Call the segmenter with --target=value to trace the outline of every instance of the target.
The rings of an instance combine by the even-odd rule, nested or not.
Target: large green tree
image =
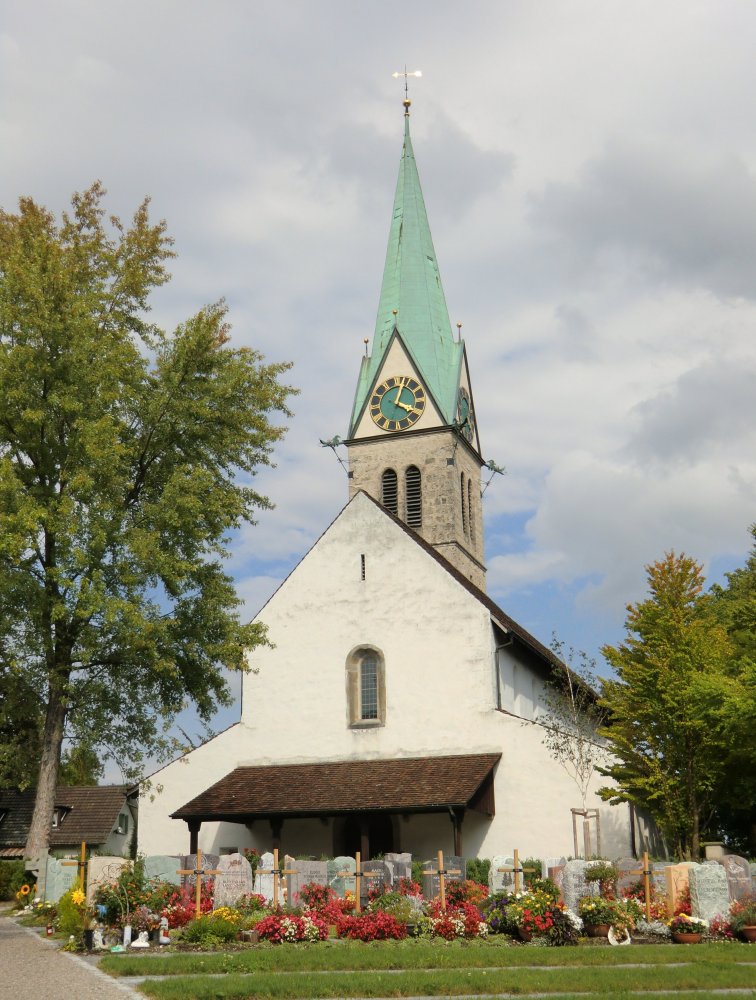
[[[732,641],[717,616],[712,599],[703,592],[704,580],[701,567],[686,555],[671,553],[647,568],[649,591],[647,599],[628,607],[626,641],[618,647],[606,646],[602,652],[616,673],[616,679],[604,681],[602,701],[609,715],[604,732],[616,761],[599,771],[614,780],[615,786],[602,789],[603,797],[613,802],[629,801],[649,811],[661,828],[670,847],[683,857],[698,857],[702,831],[712,828],[718,804],[726,787],[733,754],[732,741],[740,726],[739,719],[751,699],[746,678],[734,659]]]
[[[168,334],[147,321],[149,294],[169,279],[165,263],[173,254],[164,221],[152,225],[145,201],[127,226],[103,213],[103,188],[98,183],[72,199],[72,210],[60,220],[30,199],[21,199],[17,213],[0,212],[0,675],[18,680],[19,698],[34,692],[42,722],[36,805],[26,848],[28,858],[48,846],[54,793],[63,743],[104,748],[122,764],[137,767],[143,754],[166,748],[165,733],[174,714],[191,701],[204,721],[230,699],[223,671],[244,669],[244,651],[266,639],[262,626],[240,624],[238,598],[222,565],[227,534],[270,503],[250,485],[256,468],[270,461],[271,448],[284,431],[271,420],[276,413],[287,414],[288,388],[279,381],[286,364],[265,364],[256,351],[230,346],[223,302],[209,305]]]

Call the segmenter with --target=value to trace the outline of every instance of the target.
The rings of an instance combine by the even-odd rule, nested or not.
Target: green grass
[[[559,948],[511,946],[504,937],[486,943],[470,942],[384,942],[372,944],[337,942],[308,945],[261,946],[240,951],[211,953],[182,953],[160,956],[126,954],[105,956],[99,967],[115,976],[170,976],[196,974],[364,970],[471,969],[513,968],[526,966],[585,967],[605,967],[641,963],[655,966],[676,963],[705,964],[714,961],[729,965],[744,962],[756,963],[756,950],[737,944],[710,944],[697,946],[633,945],[628,948],[589,947]]]
[[[139,987],[147,996],[168,1000],[247,1000],[254,998],[289,1000],[313,998],[453,996],[476,994],[584,993],[615,997],[618,991],[648,991],[669,990],[679,994],[683,991],[725,988],[749,989],[756,996],[754,970],[750,967],[711,962],[679,966],[660,966],[640,968],[584,967],[537,969],[527,968],[427,971],[324,973],[259,973],[252,975],[229,974],[221,977],[195,976],[147,981]]]

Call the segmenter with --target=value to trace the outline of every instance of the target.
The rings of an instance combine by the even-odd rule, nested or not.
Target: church
[[[486,595],[481,480],[483,460],[465,343],[451,327],[410,136],[410,102],[405,98],[403,144],[375,330],[358,376],[347,439],[349,497],[346,505],[259,613],[274,646],[253,650],[243,682],[240,722],[150,776],[140,800],[138,851],[143,854],[226,853],[247,848],[274,849],[296,856],[376,855],[399,850],[427,859],[440,849],[454,855],[489,857],[519,849],[521,857],[574,853],[572,808],[581,805],[578,788],[543,746],[543,691],[554,671],[564,669],[555,656]],[[600,815],[601,853],[612,858],[632,853],[644,831],[626,806],[607,806],[595,794],[597,776],[587,804]]]

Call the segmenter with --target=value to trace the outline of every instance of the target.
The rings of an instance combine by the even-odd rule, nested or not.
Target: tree
[[[223,670],[244,670],[246,650],[266,640],[263,626],[239,623],[239,602],[221,563],[227,534],[270,503],[250,486],[257,467],[270,462],[271,448],[284,431],[270,421],[272,413],[286,413],[289,388],[279,382],[287,364],[265,364],[254,350],[230,347],[223,301],[203,308],[169,335],[146,320],[150,292],[168,280],[166,262],[173,254],[164,221],[151,225],[145,200],[127,228],[116,218],[104,219],[102,186],[98,183],[72,199],[72,210],[60,222],[29,198],[20,200],[18,214],[0,213],[0,660],[3,677],[21,677],[37,698],[43,720],[36,802],[25,853],[32,858],[48,845],[54,794],[64,738],[79,746],[106,748],[135,774],[145,752],[167,752],[165,733],[175,713],[191,700],[204,721],[230,698]]]
[[[739,677],[750,697],[744,697],[732,722],[732,734],[727,779],[716,807],[718,835],[724,837],[733,848],[745,853],[756,854],[756,816],[753,811],[756,800],[756,682],[756,523],[750,529],[754,544],[745,566],[727,574],[727,586],[714,585],[711,589],[714,612],[727,631],[734,650],[733,672]]]
[[[618,677],[604,682],[601,700],[609,715],[604,732],[616,761],[599,772],[612,778],[617,786],[600,789],[601,796],[612,802],[629,801],[649,811],[679,856],[698,858],[702,831],[710,824],[726,778],[732,749],[733,721],[748,695],[742,676],[733,668],[733,648],[726,631],[718,621],[711,598],[703,593],[704,580],[701,567],[685,555],[672,552],[647,568],[650,595],[645,601],[628,606],[626,642],[617,647],[605,646],[602,651]]]
[[[569,649],[566,656],[563,644],[554,636],[551,646],[560,664],[552,674],[544,692],[545,713],[541,718],[546,727],[543,742],[553,759],[559,763],[575,783],[580,793],[582,810],[586,811],[589,786],[598,765],[606,761],[606,747],[597,732],[605,720],[605,712],[599,703],[593,663],[585,653]],[[580,662],[577,667],[573,665],[576,659]]]

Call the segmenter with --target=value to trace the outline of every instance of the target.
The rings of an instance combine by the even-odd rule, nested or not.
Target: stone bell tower
[[[483,465],[464,341],[452,332],[410,137],[409,120],[410,100],[404,99],[404,139],[375,329],[370,352],[362,360],[347,441],[350,473],[350,496],[361,488],[420,534],[478,587],[485,590],[485,576],[480,473]]]

